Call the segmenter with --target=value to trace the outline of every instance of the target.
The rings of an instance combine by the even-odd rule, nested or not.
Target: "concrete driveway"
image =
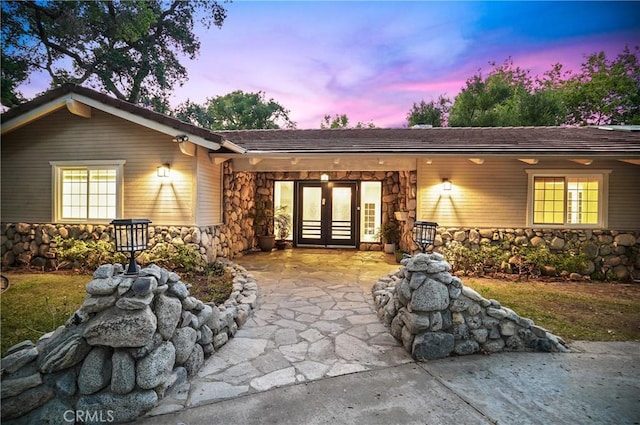
[[[640,424],[640,343],[574,343],[570,354],[526,353],[507,353],[448,358],[426,363],[415,363],[378,320],[373,309],[371,288],[378,278],[399,267],[391,256],[376,252],[297,249],[248,255],[235,260],[255,276],[260,288],[259,306],[254,315],[229,342],[207,360],[197,377],[166,398],[145,418],[137,422],[145,424],[325,424],[473,424],[484,423],[517,424]]]

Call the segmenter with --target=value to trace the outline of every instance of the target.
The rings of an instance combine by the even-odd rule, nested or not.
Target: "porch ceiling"
[[[401,170],[415,170],[417,166],[417,156],[359,155],[341,155],[335,156],[324,155],[312,157],[306,156],[277,157],[267,156],[233,157],[233,169],[237,171],[262,171],[266,172],[275,171],[353,171],[357,170],[378,171]]]

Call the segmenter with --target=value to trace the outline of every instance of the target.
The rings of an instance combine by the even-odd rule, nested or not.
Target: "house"
[[[467,244],[516,240],[547,244],[559,251],[577,241],[608,246],[595,254],[627,276],[640,277],[640,127],[577,127],[439,128],[209,131],[79,86],[64,85],[2,115],[2,252],[4,264],[43,257],[51,236],[60,233],[77,237],[109,237],[108,223],[114,218],[150,218],[153,242],[196,243],[210,260],[220,255],[229,257],[253,247],[256,231],[252,212],[256,202],[266,201],[273,206],[287,206],[293,217],[291,240],[295,245],[379,249],[377,229],[398,211],[406,211],[401,247],[412,249],[411,230],[415,219],[439,223],[438,245],[454,239]]]

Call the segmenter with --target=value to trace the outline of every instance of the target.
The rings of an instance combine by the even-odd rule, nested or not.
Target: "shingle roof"
[[[569,155],[576,157],[603,156],[627,158],[640,158],[640,127],[628,127],[615,130],[592,127],[537,127],[441,128],[353,129],[263,130],[211,131],[78,85],[66,84],[2,114],[0,122],[4,123],[47,103],[71,93],[76,93],[129,113],[176,129],[176,133],[185,132],[219,144],[227,140],[255,155],[283,154],[295,155],[338,154],[381,154],[492,155],[534,156]],[[239,152],[235,148],[228,150],[223,147],[218,154]]]
[[[607,130],[593,127],[503,127],[481,128],[446,128],[358,129],[278,130],[255,130],[223,131],[219,133],[229,140],[253,153],[277,153],[300,154],[327,153],[427,154],[502,155],[568,155],[640,157],[640,131]]]

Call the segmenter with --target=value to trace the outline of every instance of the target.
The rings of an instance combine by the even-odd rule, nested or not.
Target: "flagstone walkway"
[[[233,260],[244,267],[256,278],[259,288],[258,306],[253,315],[227,344],[210,356],[197,375],[166,397],[148,415],[153,416],[273,388],[368,370],[372,370],[412,362],[412,358],[392,336],[374,312],[371,288],[380,277],[399,268],[393,257],[380,252],[365,252],[353,250],[296,249],[252,254]]]

